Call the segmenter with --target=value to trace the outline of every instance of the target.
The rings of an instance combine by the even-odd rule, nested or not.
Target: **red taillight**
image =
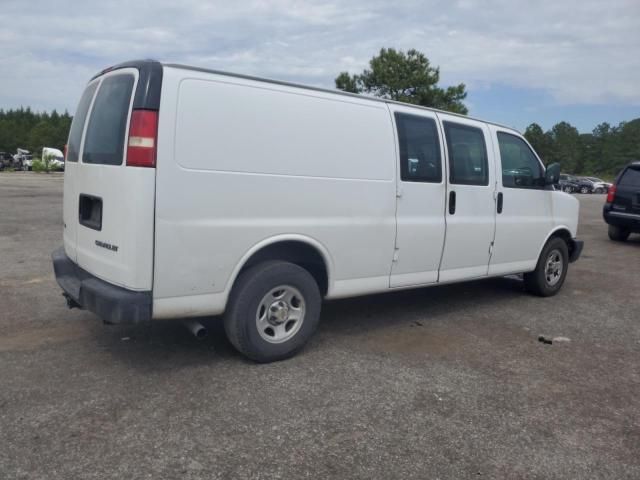
[[[611,203],[614,201],[615,197],[616,189],[616,185],[614,184],[609,187],[606,201],[607,203]]]
[[[157,126],[158,120],[158,112],[150,110],[133,110],[131,117],[127,151],[127,159],[126,163],[128,166],[147,167],[155,168],[156,156]]]

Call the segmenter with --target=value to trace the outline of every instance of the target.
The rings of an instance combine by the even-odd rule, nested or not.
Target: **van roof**
[[[135,67],[147,70],[151,66],[158,66],[160,65],[172,68],[181,69],[214,74],[254,81],[256,81],[278,85],[291,87],[337,95],[373,101],[383,103],[399,105],[433,112],[437,112],[482,122],[520,133],[517,129],[501,124],[465,115],[434,108],[387,99],[365,95],[347,92],[337,89],[331,89],[300,84],[292,82],[271,79],[249,75],[235,73],[180,64],[159,62],[155,60],[147,59],[145,60],[137,60],[121,63],[105,69],[94,76],[92,80],[110,71],[121,68]],[[159,102],[159,91],[158,93],[158,104]]]

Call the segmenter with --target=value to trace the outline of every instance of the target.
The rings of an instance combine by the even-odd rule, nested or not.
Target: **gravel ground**
[[[546,300],[525,294],[519,279],[504,278],[325,303],[320,330],[303,353],[286,362],[260,366],[244,360],[226,341],[218,318],[206,319],[212,334],[205,340],[194,339],[178,322],[161,322],[139,327],[105,327],[91,313],[67,309],[52,274],[49,253],[62,243],[62,175],[6,173],[0,176],[0,479],[136,478],[205,479],[310,478],[456,478],[640,478],[640,235],[623,244],[609,241],[601,215],[603,196],[581,195],[580,237],[586,241],[583,257],[571,267],[562,293]],[[538,335],[567,338],[547,346],[538,341]]]

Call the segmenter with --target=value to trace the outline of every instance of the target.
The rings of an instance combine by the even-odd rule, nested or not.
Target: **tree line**
[[[605,122],[600,124],[590,133],[580,134],[576,128],[567,122],[558,123],[545,133],[539,124],[533,123],[527,127],[524,134],[526,138],[546,164],[557,162],[561,164],[563,172],[587,175],[602,176],[613,176],[632,160],[640,160],[640,117],[628,122],[621,122],[615,127]]]
[[[35,112],[28,108],[5,110],[0,109],[0,151],[15,154],[17,148],[27,149],[39,158],[43,147],[49,147],[63,150],[67,140],[72,118],[67,111],[60,115],[55,109],[51,112]]]

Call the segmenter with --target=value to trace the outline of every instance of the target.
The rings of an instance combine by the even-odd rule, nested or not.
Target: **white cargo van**
[[[53,253],[54,271],[70,305],[86,308],[112,324],[224,314],[225,331],[236,349],[258,362],[290,357],[306,343],[318,324],[322,300],[521,273],[527,290],[542,296],[554,295],[564,282],[569,263],[579,257],[583,243],[576,239],[579,201],[551,186],[558,181],[559,165],[546,169],[525,139],[513,129],[467,117],[401,103],[215,71],[150,61],[135,61],[109,68],[93,78],[83,93],[69,135],[64,184],[64,247]]]

